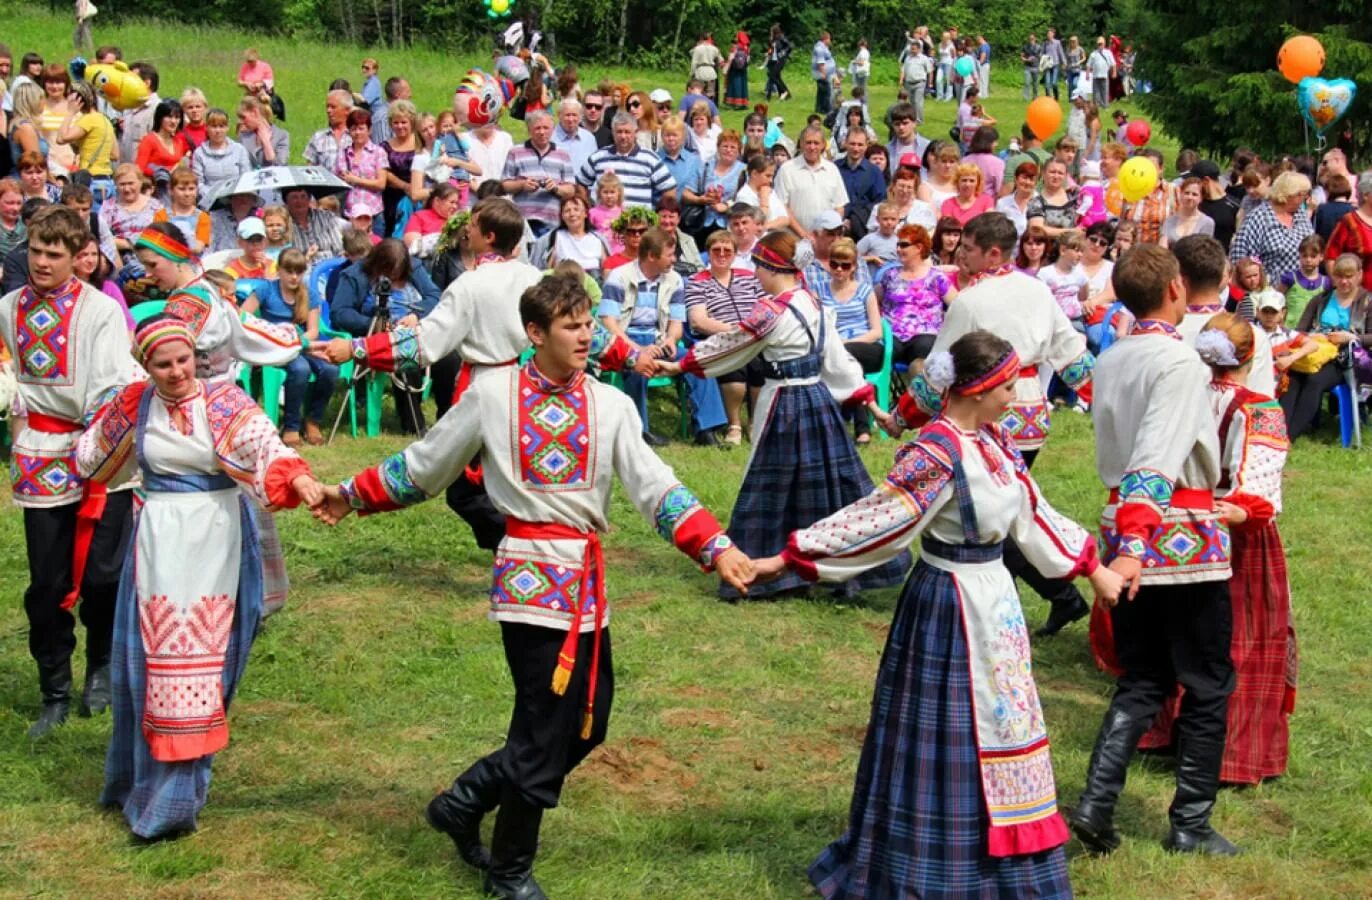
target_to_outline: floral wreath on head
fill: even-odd
[[[637,222],[644,222],[650,227],[656,227],[659,223],[659,218],[656,212],[645,207],[632,207],[624,210],[611,223],[612,230],[617,234],[625,233],[629,226]]]
[[[438,240],[435,245],[434,254],[440,254],[456,248],[460,242],[463,231],[470,220],[471,214],[470,210],[464,210],[456,213],[446,221],[442,229]]]

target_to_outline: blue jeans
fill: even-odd
[[[326,406],[333,392],[339,373],[339,366],[303,353],[284,367],[286,374],[284,389],[285,397],[282,414],[284,431],[300,431],[307,394],[309,398],[309,409],[304,418],[317,423],[324,419]],[[315,377],[315,383],[312,389],[308,383],[312,373]]]
[[[1055,66],[1043,70],[1043,77],[1044,95],[1047,96],[1051,93],[1055,99],[1059,99],[1059,85],[1058,68]]]
[[[1025,67],[1023,71],[1024,77],[1023,100],[1029,100],[1033,99],[1037,96],[1038,80],[1038,69]]]
[[[704,378],[686,373],[683,377],[692,409],[692,420],[693,432],[697,434],[723,426],[728,422],[717,382],[712,378]],[[624,390],[634,401],[645,433],[649,431],[647,404],[648,379],[638,373],[630,371],[623,374]],[[628,330],[626,334],[630,340],[641,346],[650,346],[658,339],[655,331]],[[681,359],[686,353],[678,348],[676,359]]]
[[[936,78],[936,100],[949,101],[953,98],[952,73],[953,67],[951,63],[941,63],[937,65]]]

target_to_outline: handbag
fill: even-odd
[[[1304,374],[1313,374],[1319,371],[1326,365],[1337,358],[1339,354],[1339,348],[1322,335],[1312,335],[1304,338],[1315,342],[1316,348],[1313,352],[1294,361],[1290,367],[1291,371]]]

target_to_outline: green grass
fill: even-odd
[[[21,515],[4,503],[0,516],[0,896],[477,896],[478,879],[453,861],[450,842],[423,825],[421,809],[463,766],[501,741],[511,701],[498,632],[484,616],[490,559],[440,501],[407,512],[347,522],[330,532],[297,511],[280,517],[294,588],[287,610],[266,624],[231,717],[232,745],[216,761],[214,786],[197,835],[165,845],[137,846],[117,814],[97,808],[109,719],[78,720],[38,746],[24,738],[39,705],[21,602],[26,573]],[[804,867],[842,831],[876,667],[896,595],[888,590],[843,607],[822,601],[723,605],[712,587],[617,495],[606,545],[615,613],[617,696],[608,743],[570,778],[562,808],[547,815],[538,865],[541,880],[558,898],[786,898],[810,896]],[[1136,762],[1119,810],[1126,845],[1108,861],[1073,856],[1070,876],[1079,895],[1095,897],[1352,897],[1372,894],[1372,705],[1366,640],[1371,582],[1364,555],[1372,514],[1357,489],[1372,472],[1372,456],[1341,450],[1326,429],[1317,441],[1301,441],[1288,464],[1284,518],[1302,660],[1289,775],[1259,788],[1222,792],[1215,823],[1248,852],[1231,862],[1175,858],[1160,851],[1172,781],[1165,762]],[[352,74],[363,51],[188,29],[139,26],[97,32],[96,38],[158,60],[168,86],[198,81],[217,102],[229,102],[240,48],[252,42],[275,64],[292,112],[296,151],[304,144],[310,100],[334,74]],[[1062,801],[1075,801],[1111,684],[1092,667],[1082,625],[1034,649]],[[1094,522],[1102,501],[1087,420],[1063,413],[1036,474],[1057,506],[1086,524]],[[663,455],[720,518],[726,517],[741,478],[744,455],[673,445]],[[409,73],[423,107],[436,108],[467,61],[416,51],[388,68]],[[390,435],[306,452],[322,477],[340,479],[405,444]],[[67,25],[40,13],[7,11],[6,38],[17,51],[63,47]],[[1007,122],[1018,116],[1018,88],[997,85],[992,112]],[[883,472],[896,445],[881,441],[863,453],[874,474]],[[675,411],[660,404],[653,410],[659,432],[671,432]],[[677,75],[637,72],[636,84],[676,84]],[[1030,626],[1042,621],[1047,606],[1027,595]],[[931,121],[946,124],[952,109],[931,103]],[[782,112],[803,119],[804,105],[794,100]]]

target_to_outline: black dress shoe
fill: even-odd
[[[1108,855],[1120,846],[1121,840],[1112,823],[1092,815],[1081,806],[1070,812],[1067,818],[1068,824],[1075,835],[1090,852],[1101,855]]]
[[[448,835],[453,841],[459,858],[466,864],[483,871],[490,868],[490,853],[480,840],[480,823],[484,813],[481,809],[472,807],[463,802],[468,798],[454,791],[440,793],[430,802],[425,812],[426,821],[435,829]]]
[[[1177,853],[1191,853],[1224,857],[1240,856],[1242,850],[1207,825],[1203,830],[1182,830],[1174,826],[1170,831],[1168,836],[1163,842],[1163,846],[1167,851]]]
[[[38,719],[28,732],[28,738],[33,739],[39,739],[66,722],[69,712],[69,701],[63,700],[52,702],[45,702]]]
[[[100,714],[110,707],[111,695],[109,664],[88,670],[80,707],[80,714],[84,717]]]
[[[717,431],[713,430],[702,430],[696,434],[694,441],[695,445],[707,447],[722,447],[723,443]]]
[[[1055,635],[1068,625],[1087,616],[1091,609],[1078,594],[1070,603],[1055,604],[1052,608],[1050,614],[1044,625],[1033,633],[1038,637],[1047,637]]]
[[[646,444],[651,447],[658,448],[668,446],[669,440],[648,430],[643,433],[643,439]]]

